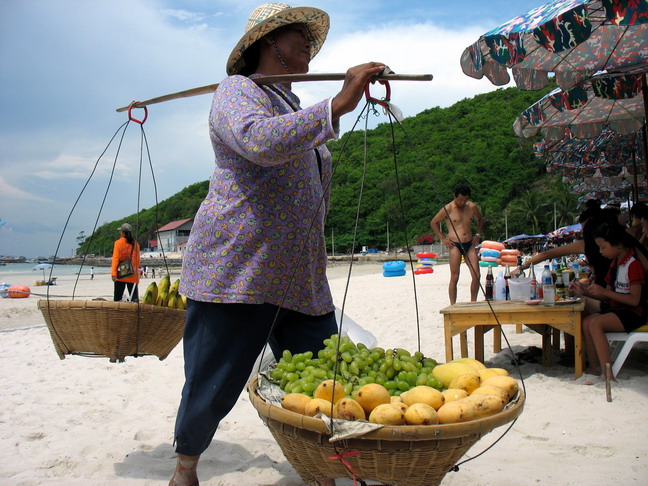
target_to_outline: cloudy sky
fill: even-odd
[[[3,0],[0,4],[0,204],[0,255],[52,256],[62,233],[64,237],[58,255],[69,256],[76,246],[75,241],[81,231],[90,234],[94,226],[134,213],[138,206],[137,188],[140,160],[140,126],[130,123],[117,158],[116,141],[101,159],[64,232],[67,217],[110,138],[127,119],[127,114],[114,111],[128,103],[220,81],[225,75],[226,58],[241,35],[249,13],[261,2],[257,0]],[[545,2],[541,0],[412,0],[403,2],[332,0],[307,3],[330,13],[331,27],[325,46],[311,64],[311,72],[343,72],[349,67],[367,61],[382,61],[399,73],[432,73],[435,80],[427,83],[401,82],[392,84],[392,100],[408,117],[433,106],[446,107],[461,99],[496,89],[486,79],[476,80],[463,75],[459,63],[461,52],[484,32]],[[160,201],[189,185],[209,178],[214,164],[207,129],[209,94],[151,106],[145,128]],[[304,106],[336,94],[341,82],[294,84]],[[149,168],[144,167],[139,208],[149,208],[156,202]],[[360,109],[344,118],[343,129],[350,128]],[[116,164],[109,192],[102,204],[115,159]]]

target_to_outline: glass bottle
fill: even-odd
[[[485,291],[486,300],[493,300],[494,280],[494,279],[491,266],[489,266],[488,269],[486,278]]]
[[[531,300],[534,300],[538,298],[538,287],[533,264],[531,264],[530,269],[530,276],[531,280],[530,285],[530,296],[529,296]]]
[[[505,269],[504,277],[505,281],[505,284],[506,300],[510,300],[510,293],[509,280],[511,277],[510,270],[510,266],[506,264]]]

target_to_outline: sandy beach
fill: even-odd
[[[0,387],[4,403],[0,413],[0,484],[16,486],[45,485],[167,485],[174,467],[173,428],[183,380],[183,360],[181,344],[163,362],[154,357],[129,358],[123,363],[111,363],[105,358],[69,357],[59,360],[37,304],[38,296],[21,299],[0,298]],[[607,402],[604,382],[585,387],[581,380],[573,380],[574,366],[524,364],[520,367],[528,395],[525,410],[513,427],[490,451],[445,476],[443,486],[598,485],[646,484],[648,461],[641,456],[648,430],[644,416],[648,399],[648,346],[636,346],[612,387],[613,402]],[[198,467],[202,485],[265,485],[288,486],[304,484],[284,456],[244,392],[232,413],[223,422]],[[380,265],[354,265],[346,296],[348,265],[335,265],[328,270],[335,303],[350,317],[377,337],[379,346],[417,350],[417,319],[412,277],[384,278]],[[442,318],[438,310],[448,305],[448,265],[437,265],[434,274],[415,277],[421,352],[442,362],[445,356]],[[78,283],[76,298],[112,297],[112,282],[107,274],[98,274],[92,282],[86,275]],[[503,327],[514,353],[542,343],[540,335],[528,330],[516,335],[514,326]],[[509,349],[493,355],[491,334],[485,338],[486,364],[507,368],[514,374]],[[467,454],[473,457],[496,441],[507,427],[500,427],[484,437]],[[74,276],[61,276],[49,294],[64,297],[72,294]],[[458,290],[458,301],[469,301],[469,275],[464,267]],[[34,293],[45,293],[45,287],[33,287],[34,274],[17,275],[12,283],[29,285]],[[339,486],[353,485],[352,480],[338,480]],[[472,356],[472,335],[469,335],[469,350]],[[459,355],[458,338],[455,342],[455,355]]]

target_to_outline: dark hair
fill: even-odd
[[[629,211],[630,215],[642,219],[648,219],[648,205],[643,202],[638,202],[633,205]]]
[[[124,234],[124,238],[125,237],[129,245],[134,245],[135,242],[133,237],[130,231],[121,230]]]
[[[455,197],[461,194],[462,195],[471,197],[471,190],[469,186],[465,184],[457,184],[454,189],[454,195]]]
[[[596,199],[590,199],[585,203],[586,209],[579,215],[578,222],[582,223],[600,214],[602,210],[600,200]]]
[[[635,241],[636,241],[625,229],[622,225],[617,222],[609,221],[601,224],[593,230],[592,234],[595,239],[600,238],[615,246],[620,245],[630,248],[634,247]]]

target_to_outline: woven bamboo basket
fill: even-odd
[[[522,390],[512,405],[501,413],[481,419],[463,423],[431,426],[387,426],[358,438],[329,442],[329,432],[321,419],[302,415],[268,403],[257,394],[258,381],[255,377],[247,387],[251,402],[279,445],[288,460],[306,483],[316,485],[321,479],[352,477],[352,473],[339,460],[330,458],[344,452],[359,451],[358,456],[344,456],[358,478],[400,486],[437,486],[446,474],[472,445],[491,430],[514,420],[522,413],[525,397]]]
[[[182,338],[184,328],[186,311],[144,304],[120,302],[82,300],[41,300],[37,303],[47,324],[56,351],[60,358],[64,359],[66,355],[101,356],[109,357],[111,361],[123,361],[126,356],[156,355],[160,360],[164,360]]]

